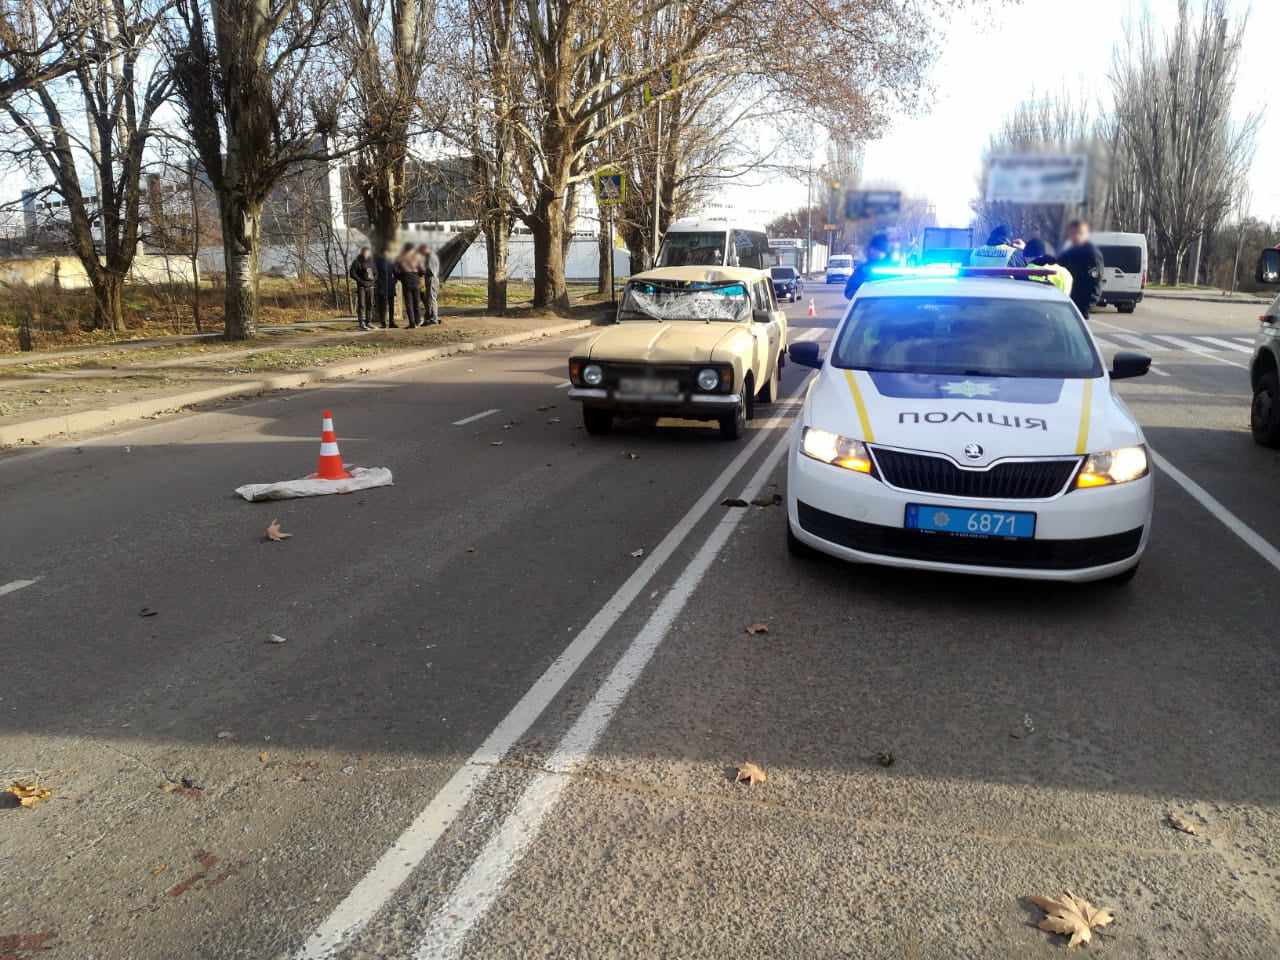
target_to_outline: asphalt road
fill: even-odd
[[[81,443],[0,457],[0,776],[43,775],[56,797],[32,809],[0,809],[0,957],[198,958],[1054,957],[1062,948],[1023,897],[1071,890],[1117,911],[1097,950],[1113,957],[1272,958],[1280,954],[1280,663],[1276,640],[1278,454],[1255,447],[1247,433],[1249,307],[1148,300],[1130,317],[1103,310],[1092,323],[1107,349],[1149,348],[1160,372],[1120,387],[1163,460],[1152,547],[1130,587],[1045,585],[906,574],[787,557],[780,507],[722,508],[722,497],[783,492],[780,443],[797,402],[762,407],[746,441],[724,444],[713,427],[666,422],[588,438],[560,385],[573,338],[433,363],[418,369],[250,403]],[[231,495],[237,484],[299,476],[313,468],[321,409],[332,408],[346,461],[394,470],[396,486],[354,495],[251,505]],[[793,335],[825,340],[843,302],[834,289],[814,291],[819,317],[791,307]],[[733,784],[733,765],[750,759],[769,773],[765,784]],[[783,397],[797,397],[808,371],[787,368]],[[1198,824],[1198,837],[1170,828],[1171,812]],[[294,537],[263,542],[273,517]]]

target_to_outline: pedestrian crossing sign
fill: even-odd
[[[595,174],[596,199],[600,205],[620,204],[625,201],[625,175],[622,171],[608,170],[602,170]]]

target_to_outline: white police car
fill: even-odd
[[[1068,298],[1048,284],[1009,277],[1036,271],[961,269],[942,276],[926,272],[862,285],[822,360],[815,342],[794,343],[788,352],[794,363],[819,368],[792,434],[788,470],[788,544],[794,554],[818,551],[848,560],[909,568],[1052,580],[1130,580],[1145,548],[1153,509],[1153,486],[1142,429],[1112,390],[1111,380],[1146,374],[1150,357],[1119,352],[1109,372],[1086,325]]]

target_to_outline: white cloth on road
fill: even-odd
[[[262,484],[249,484],[236,488],[235,492],[248,501],[276,500],[353,492],[381,486],[393,485],[391,469],[385,467],[369,468],[344,466],[352,475],[349,479],[331,480],[305,478]]]

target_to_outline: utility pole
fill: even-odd
[[[654,167],[654,190],[652,224],[652,260],[655,265],[660,241],[660,224],[662,165],[661,139],[662,133],[662,98],[658,98],[656,104],[655,150]]]
[[[812,226],[812,210],[813,152],[811,147],[809,159],[806,212],[806,244],[804,258],[804,269],[803,274],[806,278],[811,271],[811,253],[813,233]]]

